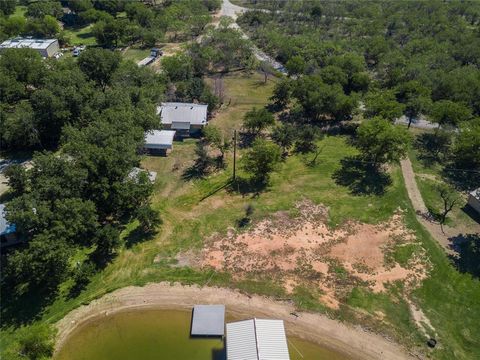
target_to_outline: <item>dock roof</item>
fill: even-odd
[[[224,336],[225,320],[225,305],[195,305],[193,310],[193,314],[191,332],[191,336]]]

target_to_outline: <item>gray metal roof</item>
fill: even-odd
[[[476,199],[480,201],[480,188],[478,188],[470,192],[470,195]]]
[[[40,39],[18,38],[14,38],[5,41],[0,44],[0,48],[29,48],[38,50],[47,49],[51,45],[58,41],[57,39]]]
[[[190,103],[182,103],[172,102],[170,103],[163,103],[157,107],[157,114],[160,114],[162,124],[181,123],[179,122],[188,123],[194,125],[205,125],[207,122],[207,111],[208,107],[207,105]]]
[[[9,223],[5,217],[5,206],[4,204],[0,204],[0,235],[4,235],[8,234],[13,233],[16,231],[16,226],[13,224]]]
[[[290,360],[283,320],[257,319],[253,319],[226,324],[227,360]]]
[[[145,133],[145,143],[144,147],[150,149],[171,149],[173,146],[173,141],[176,131],[172,130],[153,130]]]
[[[195,305],[193,311],[192,326],[191,331],[191,335],[198,336],[224,336],[225,320],[225,305]]]

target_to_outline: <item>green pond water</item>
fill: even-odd
[[[225,360],[224,342],[220,339],[190,338],[189,333],[190,329],[191,313],[184,311],[146,310],[126,311],[103,317],[77,329],[67,340],[54,360],[218,360]],[[347,360],[344,356],[322,348],[312,343],[288,337],[291,360]]]

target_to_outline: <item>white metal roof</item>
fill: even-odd
[[[0,235],[14,233],[16,229],[15,225],[8,222],[5,216],[5,206],[4,204],[0,204]]]
[[[39,50],[42,49],[47,49],[51,45],[57,41],[57,39],[39,39],[19,38],[10,39],[5,41],[0,44],[0,48],[30,48]]]
[[[253,319],[247,320],[230,323],[227,323],[226,328],[226,338],[227,360],[258,360],[256,341],[254,320]]]
[[[190,103],[183,103],[171,102],[169,103],[163,103],[157,107],[157,114],[160,114],[162,124],[169,124],[183,122],[189,123],[193,125],[205,125],[207,122],[207,105]]]
[[[171,149],[173,145],[173,141],[176,131],[172,130],[153,130],[145,133],[145,143],[144,147],[151,149]]]
[[[251,319],[227,324],[226,338],[227,346],[227,360],[290,360],[283,320],[255,319]]]
[[[225,327],[225,305],[195,305],[193,310],[193,314],[191,330],[191,335],[204,336],[223,336]]]
[[[480,200],[480,188],[476,189],[470,192],[470,195],[475,198],[475,199]]]

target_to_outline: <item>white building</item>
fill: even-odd
[[[145,133],[145,140],[144,149],[148,151],[153,153],[157,152],[162,153],[166,155],[169,151],[173,149],[173,141],[176,131],[172,130],[153,130]]]
[[[157,107],[157,114],[160,115],[162,124],[164,129],[178,130],[179,132],[191,134],[198,132],[207,124],[207,115],[208,105],[189,103],[180,103],[173,102],[169,103],[163,103]]]
[[[227,360],[290,360],[287,342],[283,320],[259,319],[251,319],[226,324],[226,338]]]
[[[57,39],[43,39],[21,38],[15,38],[4,41],[0,45],[0,52],[4,49],[15,48],[29,48],[38,51],[42,57],[51,57],[59,51],[59,43]]]
[[[475,208],[476,212],[480,214],[480,188],[479,188],[470,192],[468,199],[468,205],[470,205],[474,210]]]

